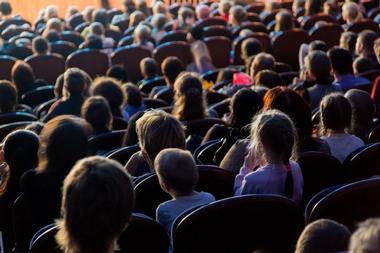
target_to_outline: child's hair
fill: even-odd
[[[323,135],[327,134],[329,130],[337,131],[342,130],[349,130],[351,126],[351,122],[352,112],[351,106],[347,98],[345,98],[342,94],[336,93],[328,95],[323,98],[320,104],[320,110],[321,134]]]
[[[59,226],[59,230],[56,236],[57,241],[63,250],[70,252],[96,253],[107,252],[113,245],[115,241],[126,228],[130,220],[134,204],[134,194],[130,177],[120,164],[110,159],[99,157],[89,157],[76,163],[64,182],[62,204],[63,219],[57,222]]]
[[[267,162],[272,163],[278,163],[280,162],[287,166],[288,171],[287,173],[285,187],[285,196],[292,199],[293,191],[293,180],[290,165],[290,160],[296,160],[296,155],[297,133],[294,125],[291,119],[285,114],[277,110],[269,110],[260,114],[255,117],[251,126],[251,132],[250,149],[252,150],[254,157],[264,157]]]
[[[87,98],[82,107],[81,112],[81,116],[92,126],[95,133],[104,130],[108,129],[108,130],[112,128],[112,113],[109,105],[106,99],[100,96],[95,96]]]
[[[161,151],[157,156],[154,162],[154,167],[157,173],[161,187],[169,191],[172,190],[175,195],[182,196],[191,194],[194,190],[198,181],[199,176],[197,167],[193,158],[190,152],[174,148],[170,148]]]
[[[150,165],[152,165],[155,158],[160,151],[166,148],[176,148],[185,149],[185,134],[184,129],[181,123],[171,115],[163,111],[158,110],[154,110],[145,113],[136,123],[136,130],[138,137],[140,146],[143,151],[147,154],[149,159]]]

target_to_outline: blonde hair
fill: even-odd
[[[379,252],[380,248],[380,218],[370,218],[365,221],[360,223],[358,229],[352,234],[349,245],[348,253],[372,253]]]
[[[355,23],[361,20],[362,18],[362,14],[359,6],[354,2],[347,2],[343,4],[342,9],[342,16],[344,20],[353,23]]]
[[[59,14],[58,15],[59,9],[58,11],[58,6],[54,5],[51,5],[47,6],[44,12],[44,17],[46,21],[47,21],[52,18],[58,18]]]
[[[136,130],[139,142],[141,148],[147,155],[149,160],[147,162],[152,165],[155,158],[160,151],[166,148],[174,148],[185,149],[185,134],[183,126],[180,122],[171,115],[163,111],[159,110],[153,110],[145,113],[136,123]]]

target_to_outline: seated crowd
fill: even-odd
[[[276,196],[300,213],[303,229],[298,231],[289,249],[281,248],[274,239],[271,245],[255,243],[249,252],[295,252],[299,253],[336,252],[365,253],[380,252],[380,220],[369,213],[368,207],[344,211],[366,213],[359,218],[352,214],[351,221],[329,219],[328,215],[312,221],[309,209],[319,207],[315,199],[320,201],[334,190],[341,190],[366,180],[370,186],[380,173],[376,161],[372,171],[364,177],[351,177],[348,172],[353,160],[380,142],[380,9],[378,1],[295,0],[291,2],[228,0],[169,4],[163,1],[122,0],[122,10],[89,6],[83,10],[71,5],[65,17],[60,17],[58,7],[51,5],[42,10],[33,24],[12,12],[10,1],[2,0],[0,4],[0,127],[0,252],[53,252],[86,253],[135,252],[125,250],[121,239],[129,230],[136,229],[136,213],[143,213],[145,219],[161,228],[167,238],[166,252],[180,252],[180,233],[186,230],[187,219],[225,203],[225,213],[231,209],[226,203],[260,196],[264,199]],[[311,178],[304,161],[307,155],[317,155],[343,168],[334,184],[325,184],[330,174]],[[47,251],[34,251],[35,242],[51,228],[56,230],[53,236],[55,247]],[[232,235],[248,231],[227,231]],[[311,185],[322,185],[317,189],[310,190]],[[369,163],[355,169],[364,170]],[[371,158],[376,159],[377,153],[371,153]],[[321,159],[317,165],[324,167]]]

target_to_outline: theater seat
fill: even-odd
[[[26,93],[22,95],[21,100],[22,103],[27,105],[33,107],[33,108],[43,103],[53,99],[55,98],[54,90],[54,86],[42,86],[27,92]]]
[[[85,49],[81,49],[73,53],[67,58],[66,63],[67,68],[71,68],[76,67],[81,69],[87,73],[93,78],[96,78],[97,76],[101,76],[105,75],[107,70],[109,66],[109,62],[107,54],[102,52],[98,50]]]
[[[368,20],[363,20],[353,24],[347,30],[352,32],[359,33],[362,31],[367,30],[371,30],[375,32],[378,32],[379,30],[379,25],[375,22],[372,20],[370,20],[366,19]]]
[[[25,62],[29,64],[32,68],[37,79],[42,79],[50,84],[54,84],[56,80],[65,70],[65,62],[64,58],[60,55],[54,54],[48,54],[46,55],[34,55],[29,57],[25,59]]]
[[[158,45],[160,45],[169,42],[178,41],[182,41],[187,42],[187,33],[183,31],[179,30],[177,31],[171,31],[167,33],[158,41]]]
[[[222,36],[219,36],[215,37],[210,37],[203,39],[206,44],[208,48],[212,61],[213,65],[217,68],[222,68],[227,67],[230,63],[230,53],[232,45],[231,44],[231,40],[228,38]]]
[[[101,154],[105,154],[112,150],[114,150],[121,147],[122,141],[124,136],[126,132],[126,130],[117,130],[111,132],[97,135],[90,137],[88,141],[89,147],[89,153],[90,155]]]
[[[16,58],[9,56],[3,55],[1,56],[0,57],[0,79],[5,79],[10,81],[12,80],[11,75],[11,71],[13,67],[13,66],[17,60]]]
[[[165,59],[170,56],[175,56],[179,58],[184,64],[186,66],[192,62],[192,55],[190,51],[190,46],[185,42],[175,41],[177,42],[169,42],[158,46],[153,52],[153,57],[157,62],[160,66]]]
[[[132,145],[134,146],[129,146],[120,148],[112,151],[106,155],[107,158],[115,160],[124,165],[128,162],[132,155],[140,151],[140,147],[137,145]]]
[[[50,43],[50,48],[52,53],[55,53],[60,55],[65,59],[71,54],[77,50],[77,48],[75,44],[70,42],[64,41],[56,41],[58,42],[54,42]]]

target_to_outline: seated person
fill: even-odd
[[[156,61],[152,58],[147,57],[140,61],[140,70],[141,74],[143,77],[143,79],[138,82],[137,85],[138,86],[139,86],[145,82],[148,81],[152,80],[158,77],[158,65]]]
[[[134,41],[133,45],[140,46],[144,48],[150,50],[148,51],[153,51],[155,47],[155,45],[149,40],[152,39],[151,34],[151,30],[148,26],[141,24],[136,27],[136,28],[133,35],[134,35]]]
[[[81,111],[82,118],[86,120],[91,126],[93,131],[93,135],[96,135],[110,132],[112,129],[112,122],[113,118],[110,107],[106,99],[100,96],[94,96],[86,99],[83,104]]]
[[[36,55],[44,55],[48,54],[49,50],[49,48],[48,41],[42,37],[40,36],[36,37],[35,37],[32,42],[32,46],[33,54]]]
[[[370,71],[373,70],[373,63],[370,59],[363,57],[358,57],[354,60],[353,65],[353,69],[354,73],[356,76]]]
[[[375,41],[380,37],[374,32],[369,30],[365,30],[361,32],[360,31],[356,44],[356,52],[357,56],[358,56],[364,57],[369,59],[373,62],[373,66],[375,70],[380,68],[374,49],[374,45]]]
[[[246,67],[251,56],[254,56],[262,52],[263,52],[263,47],[261,43],[258,39],[254,38],[248,38],[244,40],[241,46],[241,57],[244,62]]]
[[[357,57],[356,56],[355,51],[357,38],[357,34],[353,32],[347,31],[348,32],[343,32],[340,37],[339,47],[345,49],[349,51],[353,58]]]
[[[107,70],[106,75],[108,77],[110,77],[115,79],[121,82],[122,83],[128,82],[128,74],[125,69],[123,65],[113,65]]]
[[[123,89],[125,89],[125,104],[123,108],[123,117],[125,121],[128,121],[130,117],[131,117],[136,113],[143,111],[147,109],[145,105],[140,91],[137,86],[131,83],[128,83],[123,86]]]
[[[380,219],[376,218],[370,218],[365,221],[360,223],[357,229],[352,235],[350,239],[348,253],[357,253],[355,252],[368,253],[376,252],[380,251]]]
[[[6,80],[2,80],[1,82],[0,80],[0,114],[11,113],[15,112],[18,98],[18,93],[16,88],[10,82]]]

